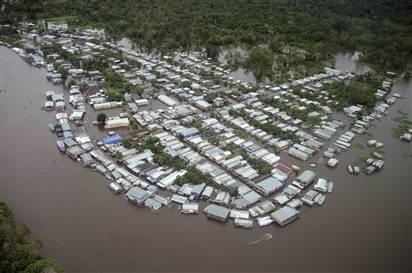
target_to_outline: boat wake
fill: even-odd
[[[255,241],[249,242],[245,244],[249,245],[252,245],[257,244],[261,242],[266,240],[270,240],[273,236],[270,234],[267,234],[263,235],[263,237]]]

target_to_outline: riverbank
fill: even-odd
[[[0,251],[0,262],[1,266],[0,271],[3,272],[13,273],[22,272],[47,273],[54,273],[63,272],[62,268],[55,260],[40,256],[38,253],[42,243],[39,241],[32,239],[30,231],[23,223],[19,223],[15,221],[13,213],[9,207],[4,202],[0,201],[0,220],[1,240],[3,244],[2,248]]]

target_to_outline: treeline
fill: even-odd
[[[0,201],[0,273],[18,273],[22,272],[27,273],[41,273],[50,270],[47,272],[63,272],[62,268],[53,259],[40,256],[39,251],[42,246],[41,242],[31,238],[30,232],[24,224],[16,223],[14,219],[13,213],[4,202]]]
[[[186,50],[204,48],[210,57],[217,57],[219,50],[222,46],[241,44],[253,45],[265,44],[274,50],[282,50],[287,46],[302,48],[308,52],[308,61],[316,60],[340,50],[358,50],[364,53],[363,60],[381,69],[406,70],[412,61],[412,12],[412,2],[407,0],[285,0],[206,0],[202,1],[192,0],[139,0],[103,0],[99,1],[85,0],[63,1],[65,0],[31,1],[17,1],[17,2],[43,2],[24,12],[27,18],[35,17],[30,12],[37,12],[40,4],[42,10],[37,16],[46,17],[61,15],[76,15],[78,25],[103,26],[114,39],[127,36],[145,49],[159,51],[164,53],[178,49]]]

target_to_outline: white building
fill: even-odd
[[[128,127],[129,125],[129,119],[127,118],[110,118],[106,120],[105,124],[105,128],[108,129],[123,127]]]

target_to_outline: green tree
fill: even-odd
[[[64,83],[65,82],[67,78],[68,73],[66,72],[62,66],[60,66],[57,68],[57,72],[61,74],[62,75],[62,79]]]
[[[132,147],[133,142],[132,139],[131,139],[127,137],[125,137],[124,139],[123,137],[122,144],[125,148],[129,148],[128,149]]]
[[[245,68],[253,73],[258,83],[265,77],[270,78],[272,77],[273,53],[271,50],[261,47],[254,47],[251,51],[244,63]]]
[[[0,273],[18,273],[22,272],[27,273],[42,273],[45,268],[51,268],[58,272],[62,272],[62,268],[52,259],[43,257],[39,255],[39,251],[42,246],[41,242],[32,239],[29,229],[24,224],[16,223],[12,212],[5,203],[0,201]]]
[[[76,81],[72,79],[72,80],[69,81],[68,86],[69,88],[73,86],[77,86],[77,85]]]
[[[239,195],[238,188],[237,188],[233,186],[229,186],[227,189],[228,192],[231,196],[236,197]]]
[[[119,160],[123,158],[123,154],[119,151],[116,151],[115,155],[116,159],[118,159]]]
[[[125,88],[128,93],[136,94],[139,95],[143,94],[143,92],[144,90],[140,87],[130,84],[127,84]]]
[[[107,118],[107,115],[104,113],[99,113],[96,118],[97,122],[100,124],[104,124]]]

